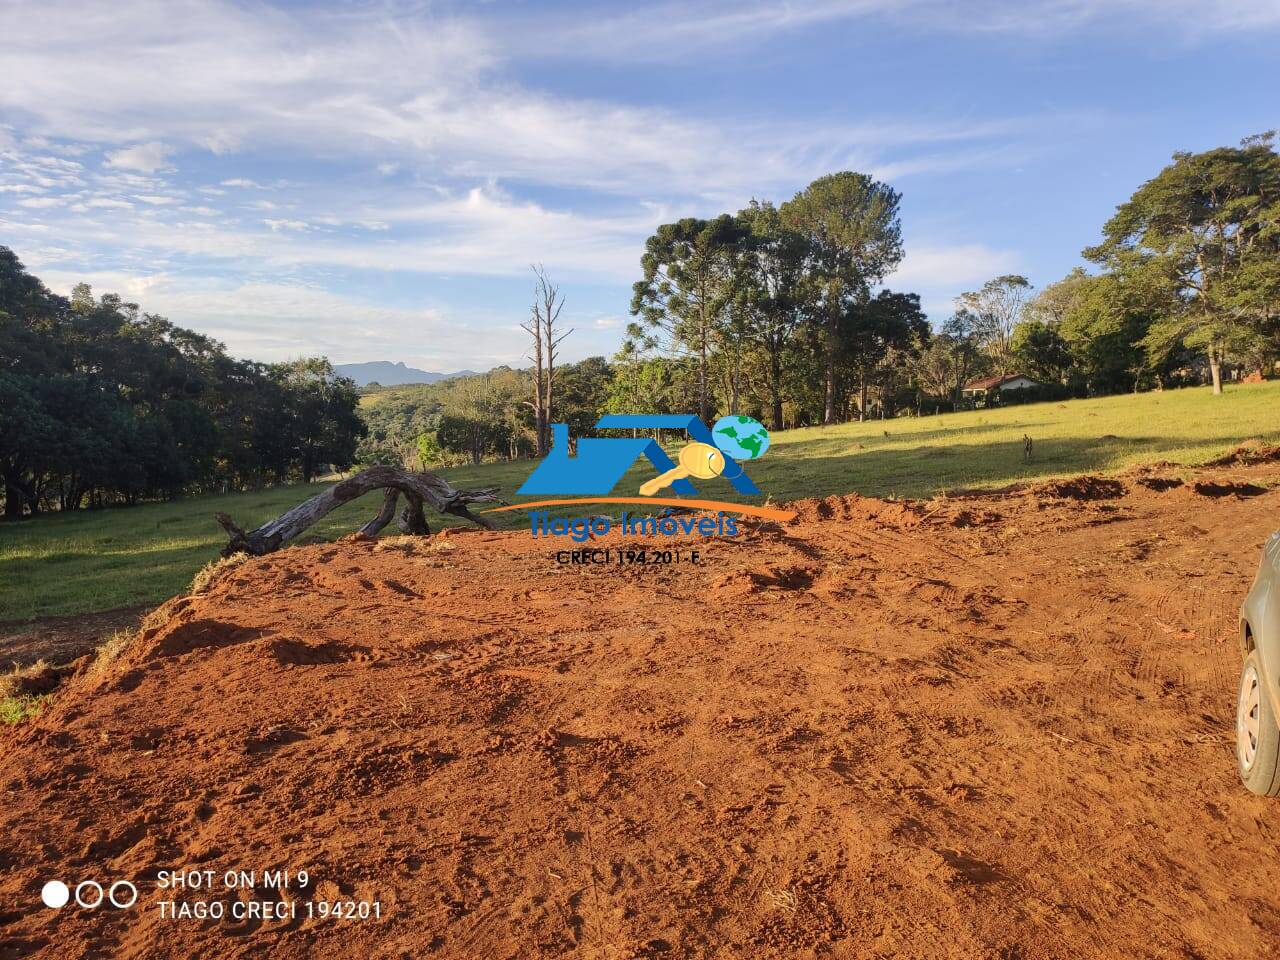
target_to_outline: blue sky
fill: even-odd
[[[268,360],[322,353],[337,361],[391,359],[441,371],[522,362],[532,263],[543,263],[567,296],[567,358],[613,353],[620,341],[644,239],[661,221],[740,209],[752,196],[783,202],[816,176],[843,169],[868,171],[900,189],[907,258],[887,286],[920,293],[934,322],[946,319],[954,296],[1000,273],[1022,272],[1040,287],[1066,274],[1114,208],[1179,150],[1202,150],[1280,125],[1280,0],[844,0],[561,4],[534,2],[286,4],[129,0],[110,3],[9,0],[0,11],[0,240],[58,292],[81,280],[223,340],[234,354]]]

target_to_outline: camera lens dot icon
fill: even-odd
[[[70,896],[70,890],[66,883],[59,880],[50,880],[44,884],[41,893],[42,902],[50,909],[60,909],[68,903]]]

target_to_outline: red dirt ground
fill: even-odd
[[[845,498],[800,502],[794,524],[762,526],[735,540],[700,544],[704,565],[559,567],[551,544],[514,532],[301,547],[225,569],[203,594],[170,601],[115,661],[77,674],[36,722],[0,735],[0,956],[79,957],[1005,957],[1255,958],[1280,954],[1280,805],[1249,796],[1236,780],[1232,746],[1239,604],[1255,571],[1263,538],[1280,525],[1280,464],[1226,465],[1176,481],[1150,472],[924,503]],[[246,922],[162,919],[158,903],[237,895],[158,890],[158,870],[309,870],[312,883],[285,896],[300,901],[379,900],[383,919]],[[41,907],[43,881],[135,880],[142,895],[132,910]]]

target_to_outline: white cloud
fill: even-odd
[[[126,201],[118,198],[106,197],[95,197],[87,201],[87,206],[91,208],[120,209],[132,209],[134,205]]]
[[[1280,5],[1273,0],[1043,0],[1036,4],[1019,3],[1014,0],[987,0],[980,7],[976,16],[967,16],[951,7],[948,23],[958,28],[967,21],[970,29],[1049,34],[1105,23],[1111,26],[1128,22],[1138,29],[1159,29],[1177,32],[1189,39],[1215,33],[1232,32],[1280,25]]]
[[[469,24],[424,16],[356,15],[342,8],[247,6],[222,0],[135,0],[113,4],[109,11],[92,0],[31,0],[7,5],[0,69],[6,76],[23,77],[23,82],[0,84],[0,106],[29,116],[34,135],[103,143],[157,141],[189,144],[223,153],[246,144],[288,143],[296,148],[347,141],[346,148],[368,149],[430,133],[413,129],[415,118],[397,107],[427,90],[463,90],[491,60],[487,41]]]
[[[64,209],[53,209],[59,229],[76,243],[90,262],[95,253],[127,254],[145,262],[172,255],[220,262],[219,270],[284,270],[298,267],[488,275],[525,275],[531,262],[542,261],[565,277],[631,281],[645,236],[659,223],[683,212],[657,204],[624,204],[606,212],[592,214],[554,208],[517,198],[493,185],[442,195],[435,190],[412,204],[399,200],[403,191],[392,191],[373,203],[325,193],[326,210],[298,201],[308,216],[245,218],[233,208],[148,205],[140,212],[119,194],[83,193]],[[95,211],[111,209],[110,218],[94,218]]]
[[[710,116],[527,88],[512,78],[511,62],[530,56],[645,58],[651,48],[673,56],[852,17],[934,18],[932,29],[1034,31],[1036,18],[1061,25],[1126,14],[1155,17],[1155,0],[1057,0],[1019,5],[1012,0],[982,0],[957,17],[939,0],[826,0],[645,5],[623,14],[593,16],[538,14],[548,43],[533,43],[507,10],[491,6],[489,20],[440,18],[430,4],[341,7],[246,5],[230,0],[122,0],[108,9],[89,0],[14,1],[6,9],[0,75],[23,77],[23,83],[0,84],[0,114],[24,118],[21,138],[0,129],[5,195],[35,195],[42,222],[5,225],[36,250],[42,234],[76,246],[55,262],[128,264],[125,280],[153,277],[148,306],[189,325],[216,324],[242,353],[316,350],[327,335],[337,357],[350,341],[335,326],[343,309],[407,330],[410,322],[437,322],[417,312],[390,311],[286,283],[188,282],[159,271],[279,278],[370,271],[498,276],[526,274],[530,262],[544,261],[557,279],[634,280],[644,237],[661,221],[737,208],[754,194],[781,201],[817,174],[853,167],[893,180],[963,166],[1005,164],[1040,145],[1046,127],[1060,138],[1091,118],[1045,111],[1031,118],[960,120],[939,114],[885,122],[723,111]],[[936,298],[1018,267],[1016,255],[959,238],[951,245],[914,246],[890,283]],[[1222,22],[1266,23],[1276,3],[1209,1]],[[304,307],[334,318],[334,331],[312,338],[306,322],[287,318]],[[298,163],[288,182],[275,178],[276,168],[227,158],[234,152]],[[587,313],[583,328],[610,330],[625,320]],[[471,355],[457,362],[426,361],[437,369],[484,362]],[[283,310],[280,329],[265,305]]]
[[[498,66],[540,44],[511,44],[513,20],[447,19],[422,10],[393,17],[367,9],[358,17],[338,8],[242,6],[223,0],[182,3],[140,0],[113,5],[110,16],[90,0],[64,0],[12,18],[12,29],[0,51],[0,72],[24,77],[24,83],[0,85],[0,106],[24,115],[39,137],[133,144],[109,154],[112,167],[154,172],[163,168],[174,148],[206,150],[277,149],[296,155],[370,159],[383,177],[401,171],[449,179],[507,179],[592,189],[639,199],[672,194],[741,202],[756,192],[790,188],[841,165],[869,169],[910,158],[884,156],[915,144],[962,143],[1010,134],[983,124],[921,121],[912,125],[688,116],[647,106],[532,91],[503,79]],[[884,8],[888,0],[645,8],[617,19],[590,18],[594,26],[555,16],[541,22],[562,40],[546,46],[578,55],[588,46],[571,40],[576,29],[608,30],[632,37],[643,27],[701,37],[728,36]],[[901,169],[908,172],[956,162],[947,156],[931,156]],[[222,187],[263,188],[262,182],[240,176],[223,180]]]
[[[30,137],[23,140],[23,146],[29,149],[45,150],[55,153],[61,153],[68,156],[79,156],[90,151],[90,147],[83,144],[71,144],[54,141],[44,137]],[[0,136],[4,132],[0,130]]]
[[[681,58],[696,50],[732,47],[742,41],[823,23],[890,12],[919,4],[916,0],[808,0],[804,3],[715,0],[694,4],[675,2],[632,6],[623,13],[610,16],[583,18],[573,24],[533,25],[539,42],[529,43],[530,54],[604,60],[657,61]]]
[[[487,366],[519,362],[524,344],[505,338],[477,338],[471,325],[452,320],[436,307],[400,308],[378,305],[302,284],[257,281],[235,282],[163,274],[103,271],[84,273],[42,268],[40,275],[54,291],[66,294],[78,282],[89,282],[96,293],[115,292],[183,325],[193,327],[225,343],[232,354],[266,360],[281,360],[324,353],[336,362],[374,357],[400,359],[428,369],[457,369],[476,364]],[[429,352],[420,352],[425,342],[433,345]]]
[[[886,284],[899,289],[919,287],[955,287],[981,283],[996,276],[1017,271],[1020,258],[1013,251],[993,249],[982,244],[961,244],[950,246],[917,246],[907,243],[905,258],[895,273],[886,279]]]
[[[35,209],[56,207],[61,205],[65,202],[63,198],[59,197],[34,197],[19,201],[19,206]]]
[[[0,170],[10,182],[6,192],[23,193],[42,193],[52,190],[69,190],[84,184],[83,169],[79,163],[51,156],[32,154],[16,146],[0,150]]]
[[[173,148],[158,142],[150,142],[107,153],[106,165],[113,168],[139,171],[150,174],[168,167],[167,159],[173,152]]]

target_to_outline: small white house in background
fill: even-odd
[[[1017,373],[990,377],[970,382],[962,388],[962,394],[976,400],[990,398],[991,395],[1010,391],[1027,389],[1042,386],[1041,383],[1023,375]]]

